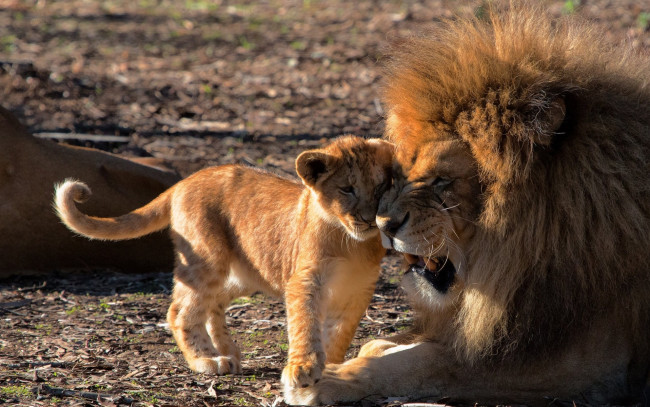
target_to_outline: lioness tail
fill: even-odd
[[[91,196],[91,190],[87,185],[79,181],[68,179],[62,183],[55,185],[55,194],[53,206],[58,216],[67,227],[74,232],[91,239],[108,240],[123,240],[137,238],[162,229],[168,226],[170,221],[169,210],[169,190],[163,193],[152,201],[144,206],[128,213],[117,217],[96,217],[87,215],[79,211],[75,203],[83,203]]]

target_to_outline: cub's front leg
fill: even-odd
[[[318,269],[314,267],[307,267],[298,270],[290,279],[285,289],[285,297],[287,312],[289,348],[288,362],[282,373],[282,382],[285,388],[301,388],[315,384],[321,377],[325,362],[325,354],[322,341],[320,314],[322,300],[320,278]]]
[[[343,362],[345,355],[354,336],[359,323],[371,301],[379,274],[379,267],[364,269],[352,269],[344,268],[334,281],[328,285],[326,292],[328,293],[327,299],[324,305],[325,313],[323,328],[324,345],[326,350],[327,363],[339,363]]]

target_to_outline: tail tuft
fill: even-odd
[[[66,179],[65,181],[59,184],[55,185],[55,192],[56,202],[61,203],[70,198],[78,203],[83,203],[87,201],[92,194],[91,189],[83,182],[72,179]]]
[[[73,232],[90,239],[107,240],[123,240],[136,238],[163,229],[169,225],[169,213],[168,202],[170,194],[163,194],[148,204],[123,215],[115,217],[104,217],[90,216],[82,212],[77,208],[76,203],[82,203],[88,200],[91,195],[91,190],[85,183],[72,179],[67,179],[61,183],[55,186],[53,208],[64,225]]]
[[[62,182],[55,185],[55,189],[53,206],[60,219],[66,224],[76,211],[73,202],[82,203],[88,200],[92,193],[89,187],[83,182],[72,179],[67,179]]]
[[[85,184],[77,181],[73,183],[71,182],[68,184],[70,189],[70,193],[74,201],[78,203],[82,203],[88,200],[92,193],[91,189]]]

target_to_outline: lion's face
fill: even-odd
[[[383,140],[373,139],[367,140],[359,137],[347,136],[338,139],[323,149],[307,151],[299,156],[296,162],[298,174],[306,185],[310,188],[320,207],[320,215],[328,221],[341,225],[348,235],[357,240],[362,241],[378,236],[378,229],[375,220],[380,198],[390,186],[393,151],[393,145]]]
[[[474,231],[475,223],[480,207],[480,186],[477,173],[477,165],[466,144],[443,132],[437,133],[433,127],[421,126],[418,131],[429,136],[420,138],[419,143],[402,143],[397,146],[393,185],[380,201],[377,223],[384,235],[384,244],[404,254],[411,267],[403,283],[406,289],[423,295],[434,303],[439,301],[453,284],[457,273],[462,273],[466,266],[465,253]],[[408,129],[413,127],[397,125],[395,129]]]

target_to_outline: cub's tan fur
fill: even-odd
[[[443,256],[457,269],[454,284],[441,290],[432,284],[430,264],[406,275],[403,284],[416,311],[417,320],[409,334],[367,343],[355,359],[325,368],[322,379],[314,386],[285,393],[288,402],[320,404],[361,399],[370,395],[448,398],[468,403],[546,405],[556,399],[596,405],[626,404],[640,399],[650,368],[650,74],[650,58],[607,45],[593,28],[571,19],[555,19],[529,4],[506,12],[492,12],[487,19],[457,20],[438,25],[431,34],[414,37],[398,44],[387,69],[384,98],[387,114],[386,135],[397,144],[393,186],[380,201],[377,224],[392,240],[393,248],[409,254],[410,260]]]
[[[380,195],[389,187],[393,147],[387,142],[348,136],[338,139],[323,149],[304,152],[296,160],[297,172],[305,185],[256,169],[239,166],[223,166],[204,169],[178,183],[147,205],[117,218],[99,218],[86,216],[76,208],[75,203],[84,201],[91,193],[86,185],[76,181],[67,181],[56,188],[55,207],[64,223],[72,230],[89,238],[117,240],[135,238],[169,226],[177,254],[172,303],[167,314],[171,330],[190,367],[196,371],[220,374],[241,372],[240,353],[225,327],[224,309],[235,298],[261,291],[286,298],[288,320],[289,358],[282,380],[289,387],[310,385],[319,379],[325,361],[341,363],[357,325],[372,296],[384,252],[374,220]]]

